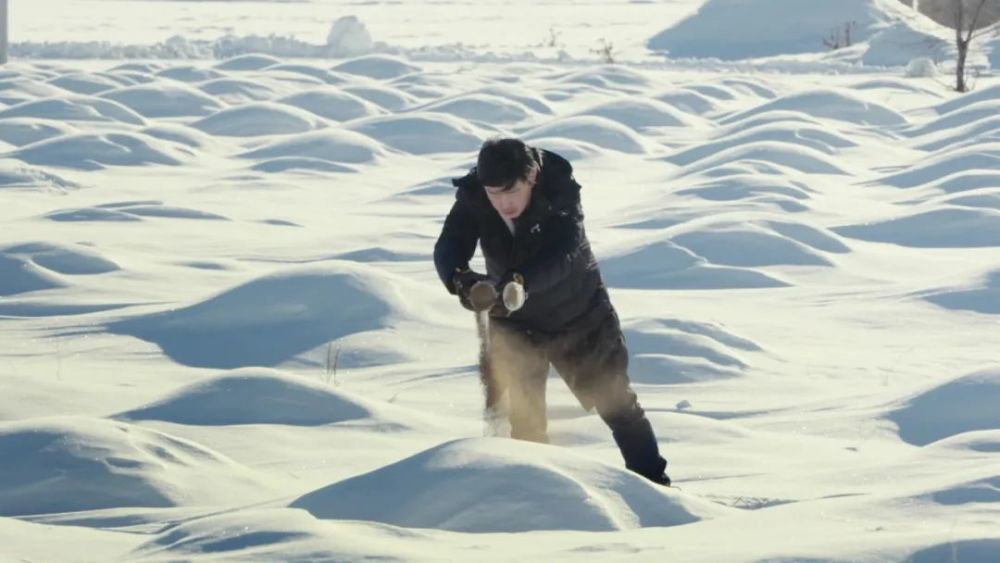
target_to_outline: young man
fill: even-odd
[[[557,154],[526,145],[522,140],[490,139],[481,147],[476,166],[463,178],[452,180],[458,191],[433,252],[438,275],[450,293],[458,295],[462,305],[473,311],[488,311],[489,324],[483,369],[488,411],[499,408],[499,398],[506,392],[512,438],[547,442],[545,388],[550,362],[586,410],[595,409],[611,430],[627,468],[659,484],[670,485],[653,430],[632,389],[627,375],[628,355],[620,325],[584,231],[579,184],[575,181],[570,163]],[[486,275],[471,271],[468,265],[479,243],[486,262]]]

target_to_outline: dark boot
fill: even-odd
[[[621,452],[625,462],[626,468],[658,484],[670,486],[671,482],[665,471],[667,461],[660,455],[657,442],[650,423],[640,406],[636,403],[634,408],[624,415],[611,420],[606,420],[612,431],[613,437]]]

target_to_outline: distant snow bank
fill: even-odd
[[[674,58],[716,58],[724,60],[742,60],[802,55],[821,56],[826,59],[880,66],[905,66],[914,58],[953,59],[954,49],[947,30],[904,6],[896,0],[813,0],[807,3],[796,0],[707,0],[694,14],[653,36],[647,43],[648,48]],[[973,52],[973,65],[988,65],[995,62]],[[776,21],[795,22],[795,25],[774,27]]]
[[[272,34],[268,36],[253,35],[237,36],[229,34],[213,40],[191,39],[177,34],[164,41],[153,44],[128,45],[103,41],[53,41],[11,43],[10,54],[13,58],[46,59],[221,59],[249,53],[261,53],[284,57],[322,58],[329,57],[350,57],[373,52],[376,47],[366,26],[355,16],[343,16],[334,22],[328,35],[326,44],[320,45],[308,43],[291,37]]]
[[[709,0],[696,14],[653,36],[647,43],[649,56],[666,55],[664,63],[648,57],[637,61],[619,58],[618,62],[642,66],[660,66],[665,63],[671,67],[747,71],[800,72],[862,72],[908,65],[913,59],[953,60],[954,48],[945,29],[896,5],[894,0],[819,0],[807,8],[792,0],[753,0],[744,4],[730,0]],[[476,48],[460,43],[406,47],[373,40],[364,22],[352,14],[334,20],[324,44],[309,43],[288,35],[226,35],[213,39],[198,39],[177,35],[153,44],[125,44],[102,41],[31,41],[10,44],[12,58],[31,59],[80,59],[185,60],[225,59],[253,53],[283,58],[346,58],[375,53],[400,56],[415,61],[440,62],[530,62],[592,65],[598,58],[576,57],[564,51],[555,58],[540,57],[530,50],[522,52],[495,52],[487,45]],[[995,40],[974,51],[970,59],[971,66],[999,68],[1000,46]],[[776,35],[771,22],[791,19],[799,22]],[[848,34],[851,45],[832,50],[823,41],[846,44]],[[734,30],[730,23],[735,9],[742,27]]]

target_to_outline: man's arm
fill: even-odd
[[[475,252],[479,234],[478,227],[473,216],[461,200],[456,199],[451,210],[445,219],[441,233],[435,245],[434,252],[435,265],[440,279],[451,294],[456,294],[453,278],[457,272],[468,269],[468,264]]]

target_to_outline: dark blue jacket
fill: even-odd
[[[579,184],[575,181],[570,163],[562,157],[549,151],[532,148],[542,167],[527,209],[514,220],[515,234],[511,234],[499,213],[493,208],[473,168],[464,177],[452,180],[457,189],[455,201],[445,221],[434,251],[434,259],[439,276],[450,293],[455,293],[452,279],[456,271],[467,267],[479,242],[486,263],[487,275],[496,282],[510,278],[515,271],[523,276],[527,300],[521,309],[510,314],[497,308],[490,312],[495,320],[526,332],[553,335],[575,330],[593,328],[612,310],[597,264],[584,230]]]

